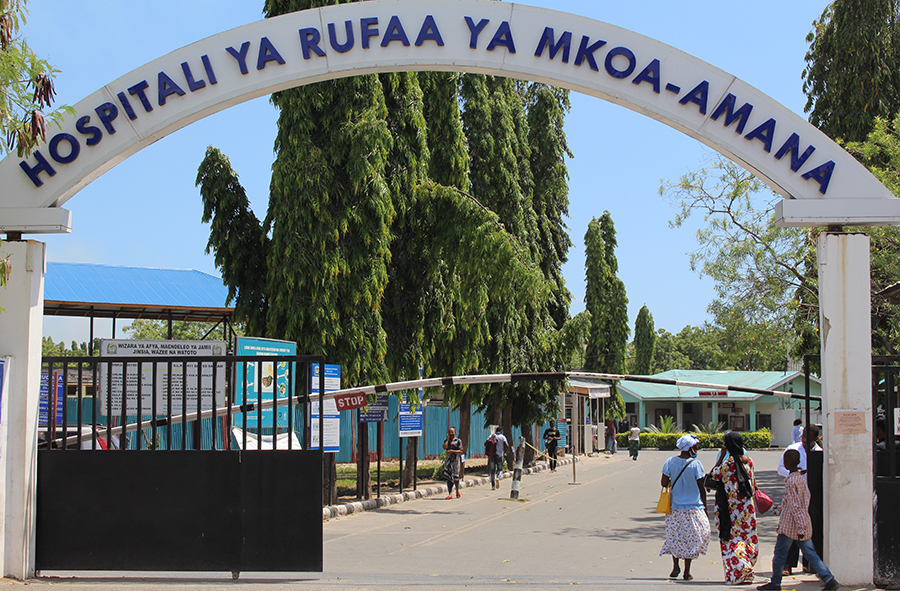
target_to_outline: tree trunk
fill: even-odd
[[[459,423],[458,436],[462,443],[464,453],[468,454],[467,448],[470,439],[471,421],[471,397],[470,393],[466,392],[463,397],[458,407],[459,413]],[[475,453],[478,453],[477,448]]]
[[[368,500],[372,498],[372,492],[370,472],[369,447],[369,424],[357,422],[357,490],[356,494],[358,500]]]
[[[504,406],[502,410],[501,425],[503,427],[503,431],[510,446],[510,451],[504,453],[508,468],[512,470],[515,463],[515,450],[517,443],[514,439],[512,433],[512,427],[511,408],[508,406]]]
[[[408,437],[407,440],[406,456],[403,475],[402,474],[404,488],[412,488],[414,477],[417,467],[417,455],[418,437]]]
[[[333,453],[325,453],[323,460],[323,502],[325,506],[334,505],[337,501],[337,486],[336,463],[336,455]]]
[[[528,425],[523,428],[523,434],[528,445],[525,447],[524,458],[524,466],[531,466],[534,462],[535,453],[531,446],[537,447],[534,444],[533,429],[533,425]]]
[[[493,403],[492,416],[491,425],[502,425],[502,412],[501,395],[499,390],[495,387],[493,394]]]

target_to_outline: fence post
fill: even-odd
[[[516,457],[513,475],[511,493],[510,498],[514,500],[519,500],[519,491],[521,478],[523,470],[524,454],[524,446],[525,438],[520,435],[516,450]]]

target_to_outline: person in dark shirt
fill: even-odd
[[[555,421],[551,420],[549,428],[544,431],[543,436],[546,452],[550,457],[550,471],[555,473],[557,464],[556,460],[557,454],[558,443],[561,438],[560,432],[556,427]]]

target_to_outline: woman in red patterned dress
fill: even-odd
[[[753,496],[753,461],[744,454],[742,437],[737,432],[728,432],[724,437],[725,445],[721,450],[716,464],[711,473],[713,479],[723,483],[724,494],[720,492],[717,496],[715,515],[716,527],[718,531],[726,584],[733,585],[752,583],[754,578],[753,570],[758,556],[755,506]]]

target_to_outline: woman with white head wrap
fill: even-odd
[[[677,578],[681,572],[679,558],[685,561],[683,580],[693,580],[690,572],[691,562],[707,551],[710,533],[710,525],[706,510],[705,470],[697,457],[699,440],[691,434],[683,434],[675,444],[681,453],[667,460],[662,469],[661,486],[666,487],[671,486],[671,512],[666,515],[666,539],[659,555],[671,554],[673,558],[673,568],[669,578]]]

